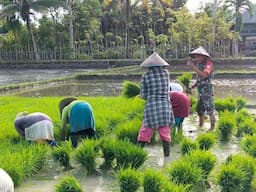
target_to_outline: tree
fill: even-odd
[[[49,7],[60,5],[63,2],[59,0],[16,0],[4,6],[0,12],[0,16],[9,17],[15,15],[16,15],[22,19],[26,24],[27,29],[32,43],[35,57],[36,60],[40,60],[40,56],[38,50],[34,37],[32,30],[31,23],[31,18],[30,18],[33,14],[32,10],[37,11],[45,10]]]
[[[235,29],[234,34],[239,34],[241,30],[242,26],[242,13],[249,11],[249,12],[252,17],[253,6],[252,2],[249,0],[225,0],[224,4],[225,8],[225,9],[229,9],[233,10],[233,17],[235,21]],[[238,38],[235,38],[234,41],[234,56],[238,56],[238,44],[237,42],[239,37],[236,35],[234,36]]]

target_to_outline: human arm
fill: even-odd
[[[202,70],[204,71],[199,70],[197,66],[190,60],[192,59],[189,59],[187,63],[187,67],[188,66],[194,71],[198,74],[197,75],[203,79],[207,78],[209,75],[209,70]],[[196,87],[196,83],[195,86],[194,87]],[[192,88],[194,86],[190,87]]]
[[[69,109],[67,105],[63,110],[61,118],[61,138],[62,140],[66,140],[67,138],[67,131],[68,117]]]

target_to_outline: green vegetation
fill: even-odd
[[[80,185],[77,181],[75,177],[71,176],[66,176],[62,178],[60,182],[56,185],[56,192],[81,192],[83,191]]]
[[[118,176],[120,187],[120,191],[123,192],[136,192],[139,187],[140,187],[141,181],[141,177],[140,172],[137,171],[133,169],[129,168],[125,169],[121,169],[119,172]]]

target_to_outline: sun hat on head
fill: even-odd
[[[202,55],[210,58],[211,57],[207,52],[201,45],[200,47],[196,49],[189,53],[189,56],[194,57],[192,56],[198,55]]]
[[[79,100],[75,97],[69,97],[62,99],[59,103],[59,109],[61,116],[62,114],[62,112],[64,108],[72,102],[76,100]]]
[[[155,52],[149,56],[144,62],[139,65],[142,67],[159,67],[164,66],[168,66],[170,65]]]

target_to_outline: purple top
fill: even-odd
[[[14,125],[16,129],[20,135],[25,136],[25,129],[29,127],[35,123],[45,120],[47,120],[51,121],[50,117],[44,114],[39,112],[35,112],[30,114],[18,117],[15,120]]]

